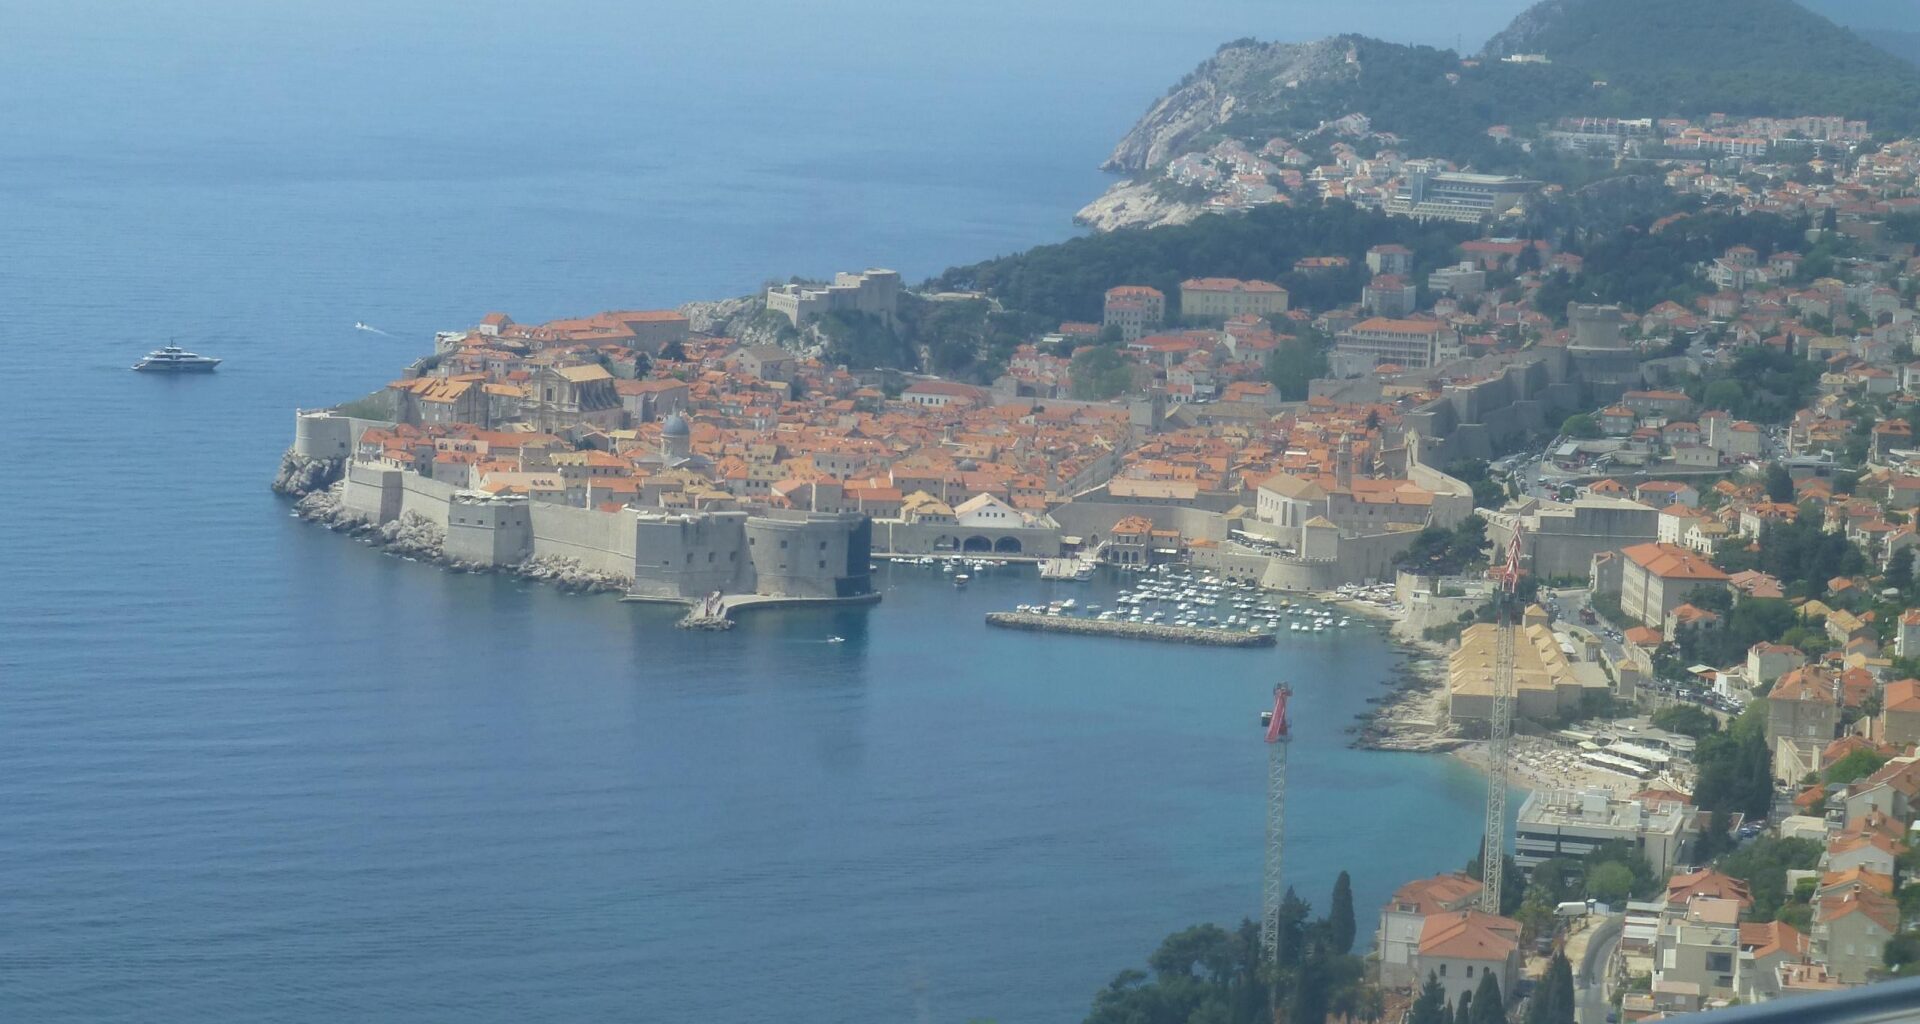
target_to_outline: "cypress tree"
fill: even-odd
[[[1570,961],[1562,954],[1555,954],[1546,976],[1553,982],[1551,997],[1543,1024],[1574,1024],[1576,1012],[1576,996]]]
[[[1472,1001],[1472,1020],[1467,1024],[1506,1024],[1506,1020],[1502,995],[1498,981],[1492,971],[1488,971],[1483,974]]]
[[[1472,1020],[1472,1003],[1474,994],[1472,990],[1467,990],[1462,992],[1455,1008],[1453,1016],[1456,1023]]]
[[[1344,869],[1337,877],[1332,893],[1328,919],[1330,951],[1337,955],[1346,955],[1352,952],[1357,930],[1350,876]]]
[[[1550,1007],[1557,979],[1555,974],[1550,968],[1535,988],[1531,997],[1524,1019],[1524,1024],[1544,1024]]]

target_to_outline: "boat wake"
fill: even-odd
[[[377,334],[386,337],[392,337],[392,335],[385,331],[364,322],[356,322],[353,327],[357,330]]]

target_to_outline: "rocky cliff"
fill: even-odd
[[[1225,45],[1149,109],[1113,150],[1102,169],[1135,174],[1155,168],[1182,153],[1195,138],[1217,128],[1246,107],[1266,108],[1285,103],[1286,93],[1304,82],[1354,75],[1356,66],[1349,61],[1357,37],[1341,36],[1304,44],[1266,43],[1244,40]]]
[[[1074,218],[1076,222],[1102,232],[1128,227],[1153,227],[1187,223],[1206,212],[1200,205],[1164,198],[1151,184],[1128,180],[1113,185],[1101,196],[1078,211]]]

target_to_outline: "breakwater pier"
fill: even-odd
[[[1039,632],[1052,632],[1088,636],[1099,636],[1225,647],[1268,647],[1275,645],[1276,637],[1272,632],[1235,632],[1226,630],[1122,621],[1111,621],[1019,612],[992,612],[985,615],[988,626]]]

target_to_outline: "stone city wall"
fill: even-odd
[[[390,428],[395,425],[392,421],[357,418],[343,415],[332,410],[296,411],[296,433],[293,449],[296,454],[309,458],[327,459],[348,457],[364,432],[371,428]]]
[[[1095,538],[1105,539],[1110,535],[1114,524],[1129,516],[1140,516],[1151,520],[1158,529],[1176,529],[1189,540],[1226,541],[1230,527],[1238,523],[1217,512],[1179,506],[1129,505],[1075,501],[1053,508],[1050,513],[1066,535],[1083,537],[1090,545]]]
[[[933,523],[910,523],[888,520],[875,520],[873,549],[880,553],[902,555],[948,554],[961,553],[1031,558],[1051,558],[1060,556],[1062,531],[1052,528],[972,527]]]
[[[635,571],[635,515],[630,512],[603,512],[597,510],[534,502],[529,504],[534,556],[569,559],[589,571],[632,578]]]

